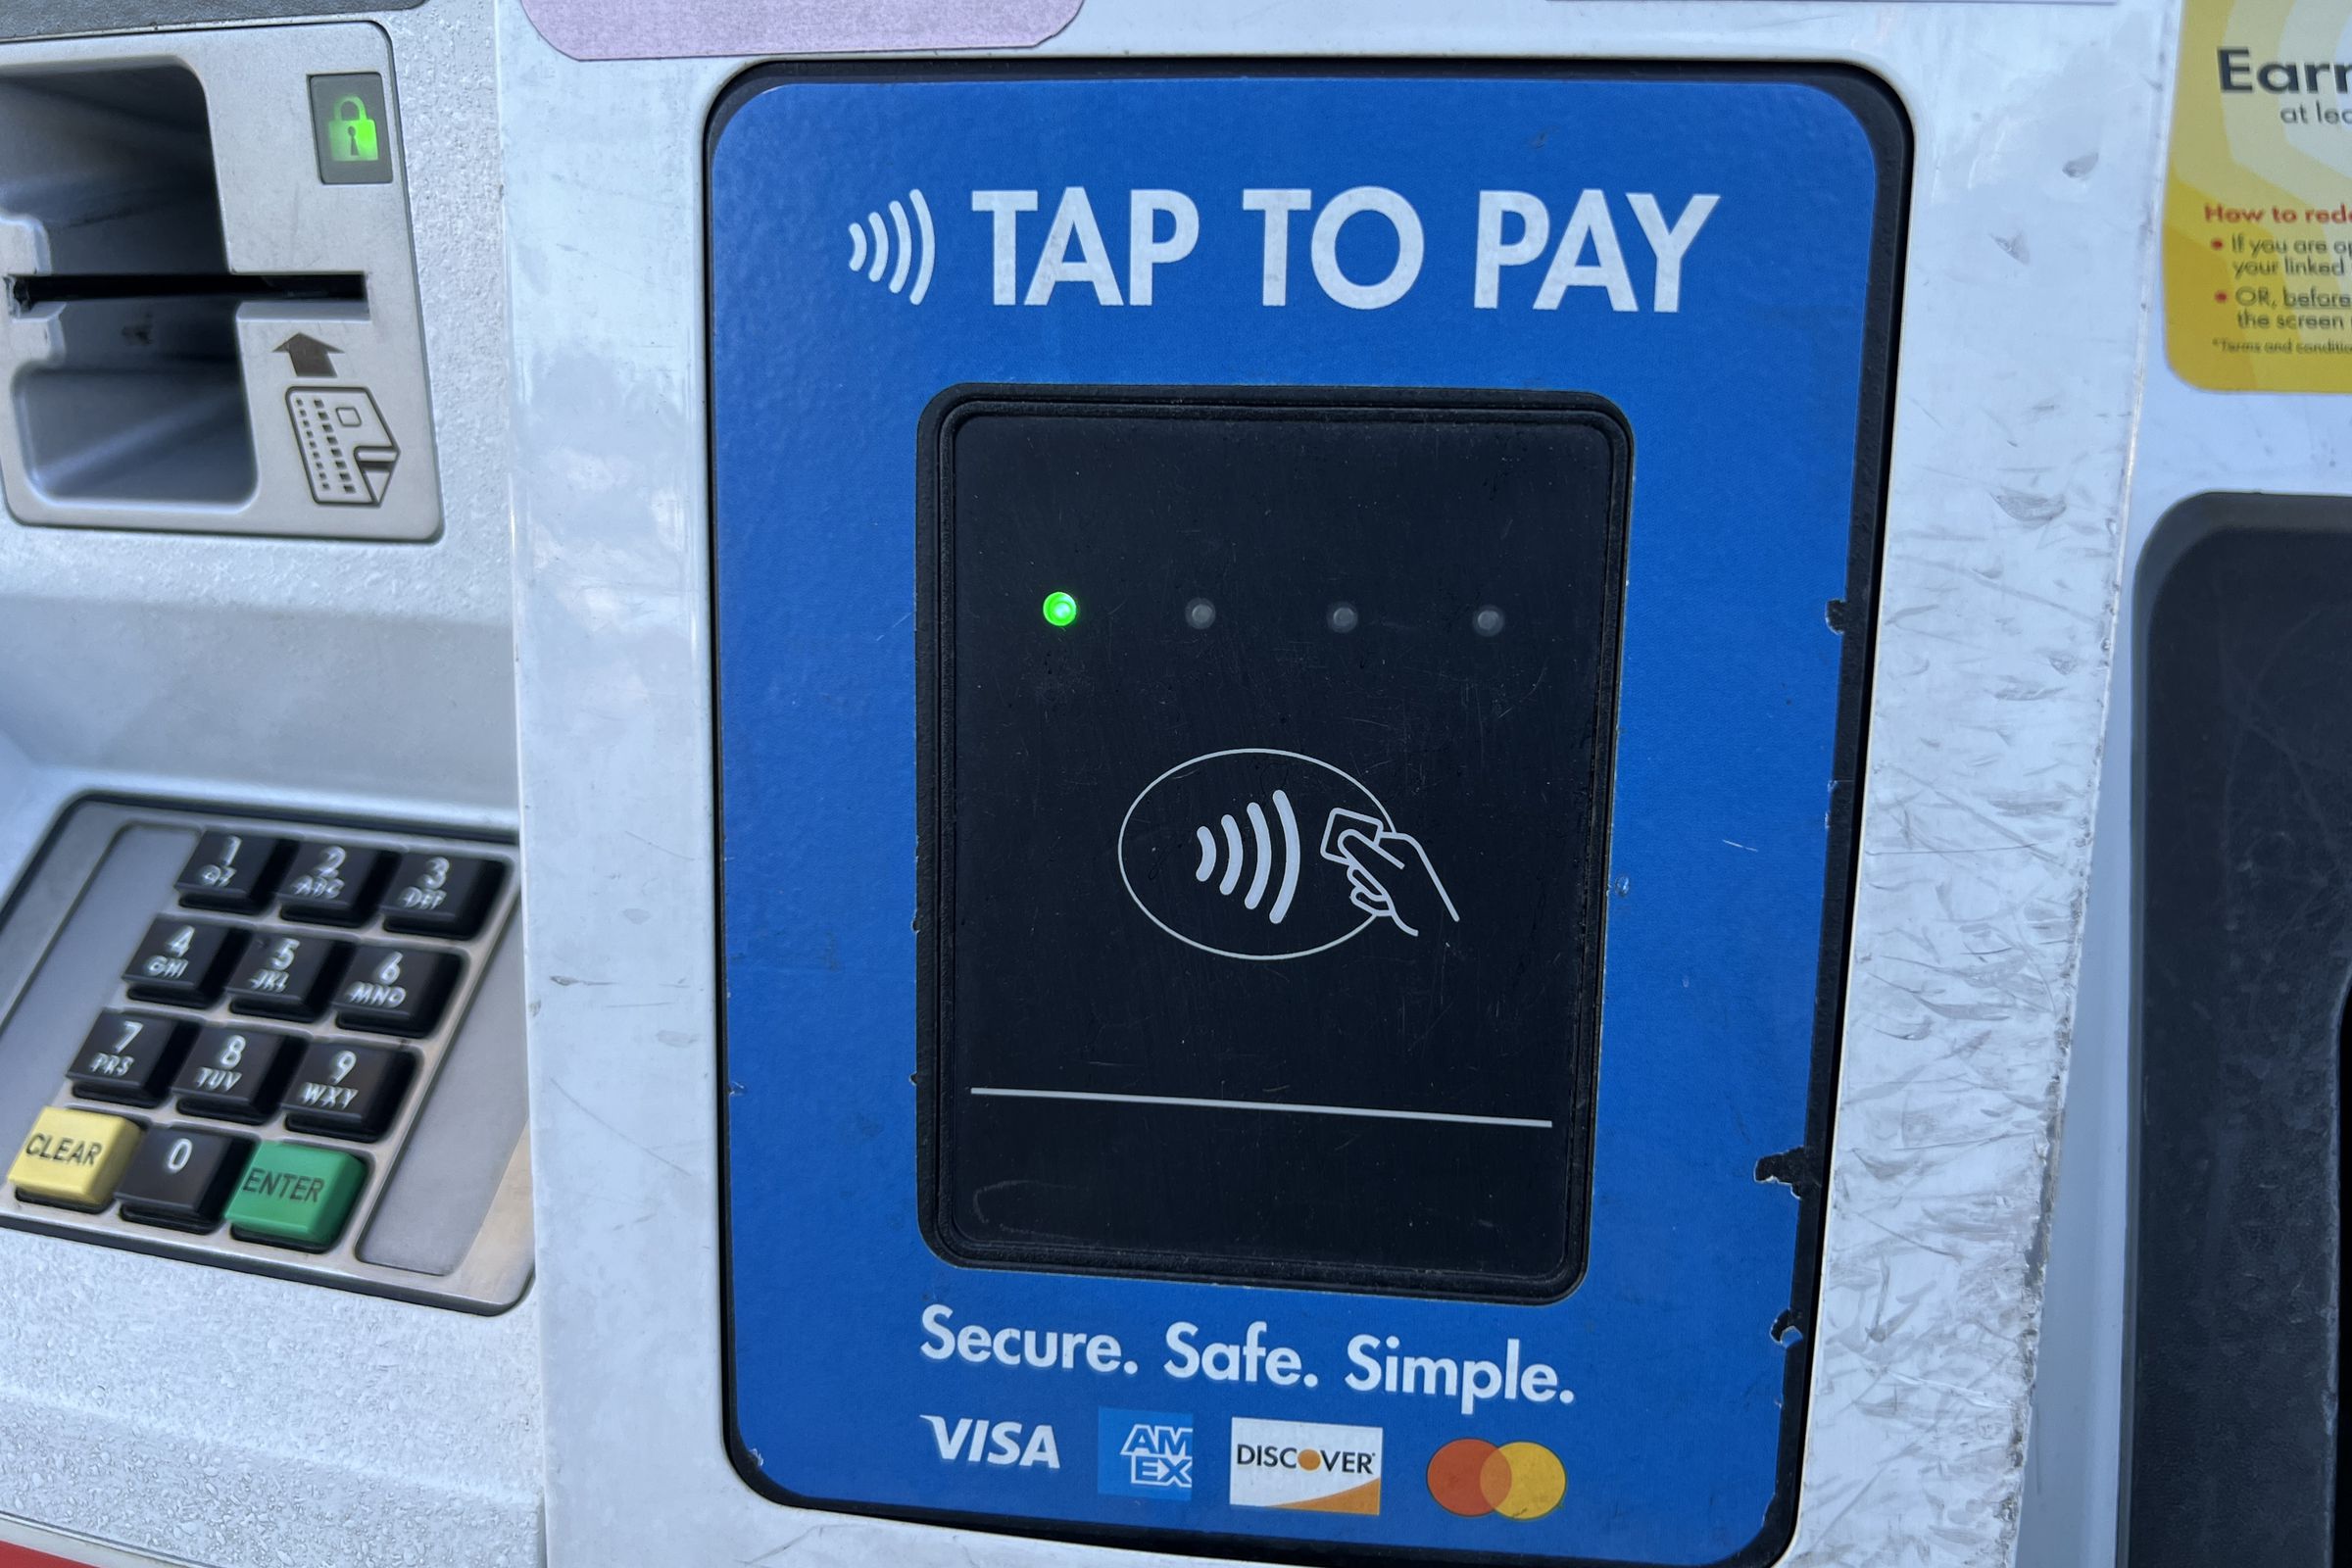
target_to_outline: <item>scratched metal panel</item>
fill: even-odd
[[[2074,999],[2143,306],[2169,6],[1812,8],[1772,4],[1530,8],[1507,0],[1364,0],[1339,28],[1324,8],[1232,0],[1088,6],[1047,51],[1076,55],[1341,52],[1852,60],[1893,81],[1915,122],[1917,149],[1869,776],[1810,1432],[1794,1562],[1850,1565],[2006,1563],[2015,1541],[2050,1181]],[[704,1554],[830,1562],[1102,1564],[1119,1555],[925,1527],[797,1512],[754,1498],[725,1465],[720,1430],[709,631],[701,166],[705,112],[734,71],[726,62],[572,64],[502,0],[500,70],[506,104],[517,421],[515,511],[525,779],[538,1192],[540,1259],[549,1381],[551,1551],[589,1562],[674,1556],[681,1518]]]
[[[2093,870],[2085,923],[2082,978],[2067,1094],[2064,1142],[2048,1245],[2049,1260],[2032,1450],[2021,1513],[2017,1568],[2074,1568],[2116,1561],[2123,1463],[2118,1419],[2123,1406],[2132,1116],[2131,1018],[2135,962],[2132,771],[2126,763],[2138,742],[2132,704],[2119,698],[2111,707]],[[2123,575],[2124,603],[2137,603],[2139,574],[2161,569],[2179,531],[2157,525],[2179,502],[2215,490],[2288,496],[2340,492],[2352,456],[2352,430],[2339,400],[2325,396],[2207,392],[2189,387],[2169,370],[2160,318],[2151,321]],[[2114,686],[2120,695],[2140,679],[2133,616],[2118,624]]]

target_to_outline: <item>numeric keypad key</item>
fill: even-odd
[[[238,928],[214,922],[167,917],[153,920],[122,975],[130,995],[138,1000],[201,1007],[212,1004],[244,943],[246,934]]]
[[[316,934],[262,932],[257,934],[224,988],[231,1010],[241,1013],[305,1020],[318,1016],[349,945]]]
[[[261,1123],[273,1109],[306,1043],[301,1037],[271,1030],[214,1026],[200,1030],[171,1088],[182,1112],[249,1123]]]
[[[177,1063],[191,1027],[185,1020],[152,1014],[110,1010],[101,1013],[87,1034],[68,1075],[76,1097],[144,1106],[159,1102]]]
[[[335,995],[336,1021],[343,1027],[419,1038],[432,1032],[464,963],[460,956],[452,952],[412,946],[366,945],[357,949]]]
[[[334,841],[305,840],[297,850],[281,890],[280,913],[289,920],[338,926],[356,926],[365,922],[373,911],[375,898],[394,859],[390,851]]]
[[[173,885],[183,905],[193,907],[244,912],[259,908],[274,891],[291,844],[284,838],[215,830],[204,833]]]
[[[382,903],[384,928],[390,932],[468,940],[479,931],[503,881],[506,866],[499,859],[414,852],[402,857]]]
[[[123,1218],[133,1221],[192,1231],[212,1230],[245,1163],[251,1141],[222,1133],[177,1126],[154,1129],[143,1138],[116,1191]]]
[[[391,1122],[414,1067],[414,1055],[407,1050],[329,1040],[313,1042],[285,1095],[285,1124],[289,1130],[363,1140],[377,1138]]]

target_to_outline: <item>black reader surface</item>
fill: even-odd
[[[959,388],[935,401],[922,429],[920,664],[925,1205],[933,1245],[961,1261],[1544,1298],[1573,1285],[1584,1251],[1630,437],[1613,408],[1572,396],[1378,390]]]

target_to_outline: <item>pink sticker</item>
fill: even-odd
[[[1084,0],[523,0],[523,10],[544,38],[578,61],[970,49],[1034,46],[1055,35],[1076,16]]]

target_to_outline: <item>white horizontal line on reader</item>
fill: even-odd
[[[1542,1119],[1373,1107],[1149,1095],[974,1086],[968,1093],[980,1097],[1168,1105],[1200,1108],[1226,1109],[1539,1129],[1552,1128],[1551,1120]]]

